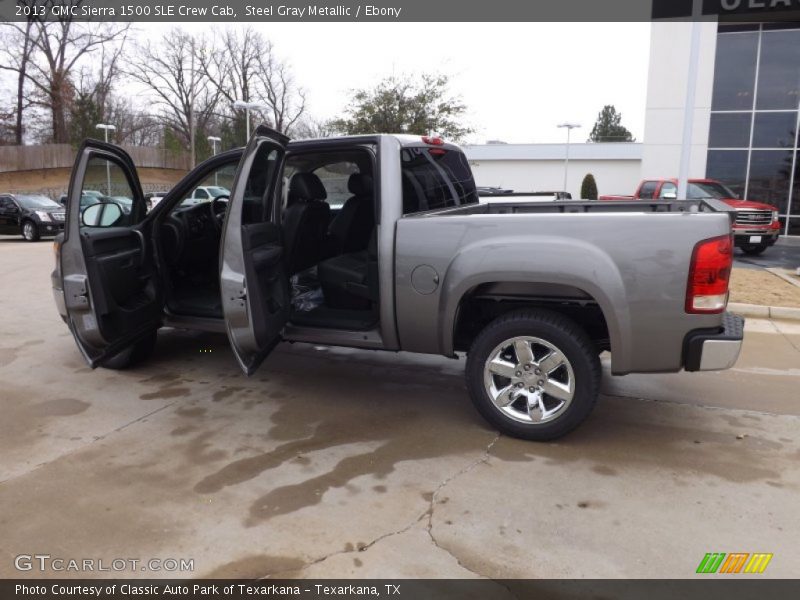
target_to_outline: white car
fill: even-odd
[[[221,196],[230,196],[230,192],[228,189],[221,186],[199,186],[193,190],[192,194],[185,199],[181,204],[183,206],[192,206],[204,202],[209,202]]]

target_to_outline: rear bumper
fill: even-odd
[[[722,328],[717,329],[704,329],[691,331],[686,336],[684,342],[684,367],[686,371],[697,371],[722,370],[730,368],[736,363],[741,349],[743,338],[744,318],[727,312],[723,316]]]

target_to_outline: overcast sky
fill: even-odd
[[[495,138],[512,143],[565,141],[565,130],[556,129],[558,122],[571,121],[582,124],[583,130],[573,131],[573,141],[585,141],[603,104],[614,104],[623,114],[623,122],[639,141],[643,138],[650,28],[650,23],[254,23],[273,43],[278,54],[290,62],[298,82],[308,91],[308,110],[317,119],[335,118],[344,107],[353,88],[369,87],[393,71],[399,74],[431,70],[450,75],[454,92],[460,95],[469,109],[467,119],[476,132],[468,140],[476,143]],[[169,29],[171,24],[146,24],[148,37]],[[175,23],[191,32],[207,30],[216,25]],[[228,24],[224,27],[242,27],[242,24]]]

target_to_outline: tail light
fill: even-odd
[[[441,146],[445,144],[442,138],[436,135],[432,135],[430,136],[422,136],[422,142],[426,144],[436,146]]]
[[[733,259],[733,243],[730,234],[701,241],[694,247],[690,267],[685,306],[685,312],[698,314],[719,313],[725,309],[727,303],[729,282]]]

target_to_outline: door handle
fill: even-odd
[[[142,232],[137,229],[130,230],[137,236],[141,250],[141,252],[138,266],[143,266],[145,262],[146,256],[146,244],[144,236]]]

